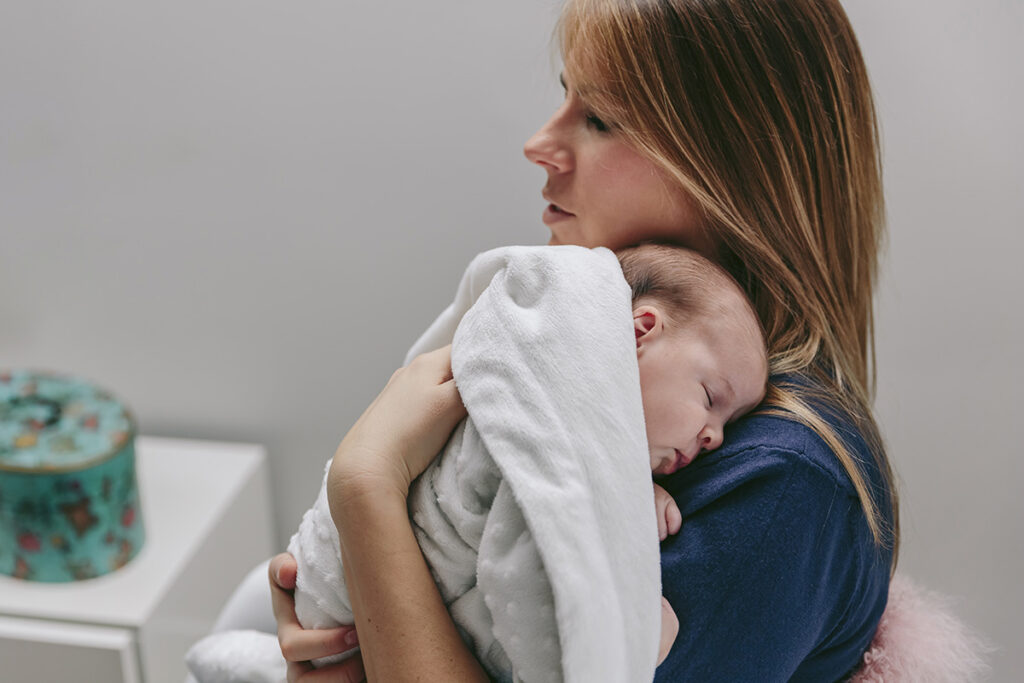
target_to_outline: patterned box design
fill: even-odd
[[[0,370],[0,573],[34,581],[63,582],[92,578],[119,569],[138,553],[145,539],[139,504],[134,453],[135,423],[129,411],[111,395],[81,379],[42,372]]]

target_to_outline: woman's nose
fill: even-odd
[[[573,169],[573,155],[565,133],[563,129],[564,105],[524,144],[524,154],[528,160],[541,166],[551,173],[564,173]]]

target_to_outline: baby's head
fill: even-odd
[[[669,474],[690,463],[700,452],[717,448],[722,442],[724,426],[757,406],[764,397],[768,373],[766,349],[762,330],[751,304],[737,282],[719,266],[692,251],[674,246],[646,244],[617,251],[625,278],[632,289],[634,322],[643,405],[652,471],[656,474]]]

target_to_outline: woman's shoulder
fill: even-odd
[[[742,517],[756,507],[762,509],[780,500],[800,500],[804,513],[813,513],[812,508],[838,522],[835,516],[840,508],[848,514],[847,522],[862,528],[866,522],[858,494],[851,477],[835,452],[817,431],[787,413],[762,409],[743,417],[727,427],[723,444],[715,451],[702,455],[688,466],[659,482],[677,499],[684,514],[715,504],[720,499],[730,495],[730,509]],[[819,401],[811,407],[842,443],[871,488],[884,500],[886,485],[866,436],[852,417]],[[787,507],[773,512],[776,517],[786,517]],[[849,505],[837,506],[836,501],[845,498],[851,500]],[[790,508],[790,514],[801,514]],[[811,395],[822,395],[810,390]]]
[[[823,532],[860,536],[871,534],[856,487],[840,460],[822,437],[811,428],[792,417],[761,412],[745,416],[727,428],[724,443],[716,451],[702,455],[687,467],[658,482],[676,499],[684,518],[714,510],[713,519],[724,520],[723,524],[741,523],[748,527],[751,519],[768,520],[810,533]],[[886,486],[866,437],[858,430],[854,421],[835,411],[821,411],[822,415],[844,444],[879,501],[888,499]]]
[[[665,487],[671,491],[679,487],[690,489],[690,496],[696,495],[695,486],[707,493],[722,493],[734,487],[756,480],[764,481],[774,479],[782,480],[790,486],[803,481],[803,486],[818,489],[824,497],[837,490],[851,496],[857,496],[852,482],[835,455],[823,439],[810,428],[794,419],[775,415],[754,414],[742,418],[727,428],[722,446],[713,452],[702,455],[687,467],[668,478]],[[864,439],[847,425],[835,425],[849,447],[860,462],[874,461]],[[873,473],[868,473],[869,478],[874,479]]]
[[[828,445],[809,427],[785,417],[755,413],[732,424],[723,445],[660,482],[674,497],[683,515],[682,531],[662,544],[663,591],[672,605],[686,605],[687,622],[681,625],[679,642],[659,672],[658,681],[684,678],[746,680],[762,679],[837,680],[855,664],[869,641],[885,603],[889,552],[875,547],[852,483]],[[873,461],[863,439],[849,424],[831,423],[859,460]],[[701,638],[682,637],[689,630],[703,634]]]
[[[770,468],[784,464],[789,467],[813,468],[842,488],[854,492],[850,479],[832,450],[814,430],[793,418],[769,414],[753,414],[740,419],[727,429],[722,447],[706,459],[706,465],[717,464],[735,466],[743,461],[756,468]],[[860,461],[872,460],[864,437],[845,420],[831,423]]]

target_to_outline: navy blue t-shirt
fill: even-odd
[[[663,593],[679,617],[680,631],[669,655],[656,672],[657,681],[841,681],[859,662],[875,631],[887,599],[891,552],[875,545],[853,485],[833,453],[813,431],[790,419],[754,415],[741,419],[727,429],[725,445],[674,474],[657,480],[672,494],[682,513],[682,529],[661,544]],[[862,462],[873,486],[882,486],[872,457],[860,436],[847,427],[843,433]]]

